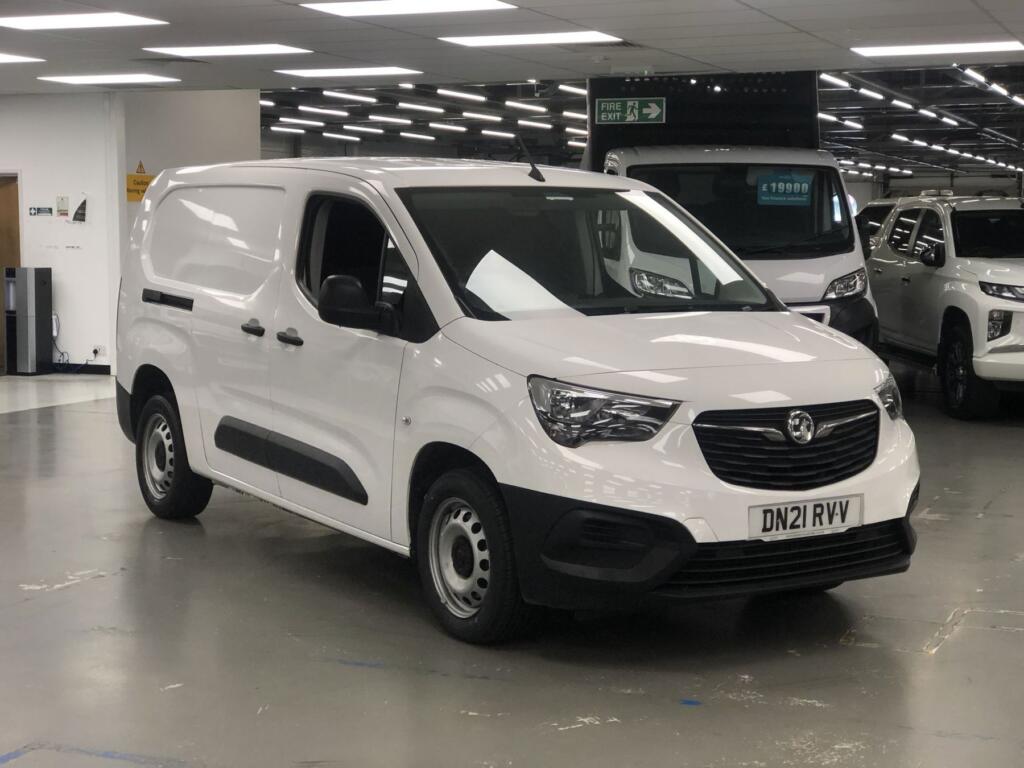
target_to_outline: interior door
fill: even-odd
[[[2,277],[4,268],[20,266],[20,242],[18,196],[18,182],[15,176],[0,177],[0,288],[2,288]],[[6,373],[6,333],[4,312],[0,311],[0,373]],[[0,299],[0,304],[5,303]]]
[[[902,279],[904,275],[906,256],[910,249],[914,230],[921,209],[910,209],[897,212],[890,223],[887,238],[876,246],[867,262],[871,288],[878,310],[881,341],[904,344],[904,334],[902,324]]]
[[[400,305],[410,272],[401,251],[410,252],[387,208],[368,185],[358,184],[337,193],[310,196],[293,274],[282,282],[277,323],[272,332],[271,390],[275,411],[275,431],[283,461],[277,466],[282,497],[320,515],[378,537],[390,538],[391,477],[396,411],[401,368],[406,342],[387,334],[330,324],[320,319],[317,309],[320,285],[332,274],[357,277],[370,304],[382,301]]]
[[[920,258],[922,251],[939,244],[945,245],[946,239],[941,216],[937,211],[929,209],[923,211],[919,220],[912,248],[907,257],[901,284],[903,300],[901,305],[902,317],[901,324],[904,328],[906,344],[921,351],[932,353],[936,351],[941,314],[938,310],[938,301],[943,279],[936,268],[923,264]]]

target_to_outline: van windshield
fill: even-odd
[[[777,304],[741,265],[664,196],[640,191],[538,187],[468,188],[409,188],[398,192],[436,258],[454,294],[472,317],[495,320],[550,315],[591,315],[654,312],[777,310]]]
[[[998,210],[973,210],[953,211],[952,221],[957,256],[972,258],[1024,258],[1024,209],[1000,209]]]
[[[854,241],[848,206],[838,174],[834,168],[821,166],[720,163],[716,164],[684,164],[631,166],[628,170],[629,176],[646,182],[666,193],[693,214],[742,258],[780,259],[818,257],[852,251]]]

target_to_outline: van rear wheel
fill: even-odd
[[[212,482],[193,473],[189,465],[179,417],[175,406],[166,396],[158,395],[148,399],[140,414],[136,434],[136,466],[140,489],[148,507],[155,516],[165,519],[182,519],[195,517],[205,509],[212,494]]]
[[[525,625],[529,609],[522,599],[516,574],[510,530],[500,494],[494,484],[473,469],[458,469],[446,473],[433,483],[425,496],[416,531],[417,566],[424,596],[438,620],[451,635],[466,642],[482,644],[495,643],[514,638]]]

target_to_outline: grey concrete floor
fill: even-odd
[[[0,413],[0,765],[28,768],[47,766],[487,766],[1024,766],[1024,531],[1024,408],[1017,406],[995,423],[956,423],[939,413],[927,377],[920,376],[922,394],[908,401],[909,416],[918,436],[924,474],[917,555],[908,574],[845,585],[823,597],[753,599],[691,605],[637,615],[551,618],[525,640],[503,648],[468,647],[441,634],[420,600],[413,567],[396,556],[228,491],[216,490],[209,509],[193,524],[151,519],[136,489],[131,448],[117,429],[112,399]]]

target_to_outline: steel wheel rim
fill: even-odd
[[[490,585],[490,555],[483,523],[474,509],[463,499],[449,497],[439,505],[431,523],[428,558],[435,591],[449,612],[461,619],[471,618],[479,612]]]
[[[152,497],[159,501],[167,497],[172,485],[175,472],[175,452],[172,432],[169,424],[162,414],[153,414],[145,426],[142,453],[143,473],[147,488]]]

